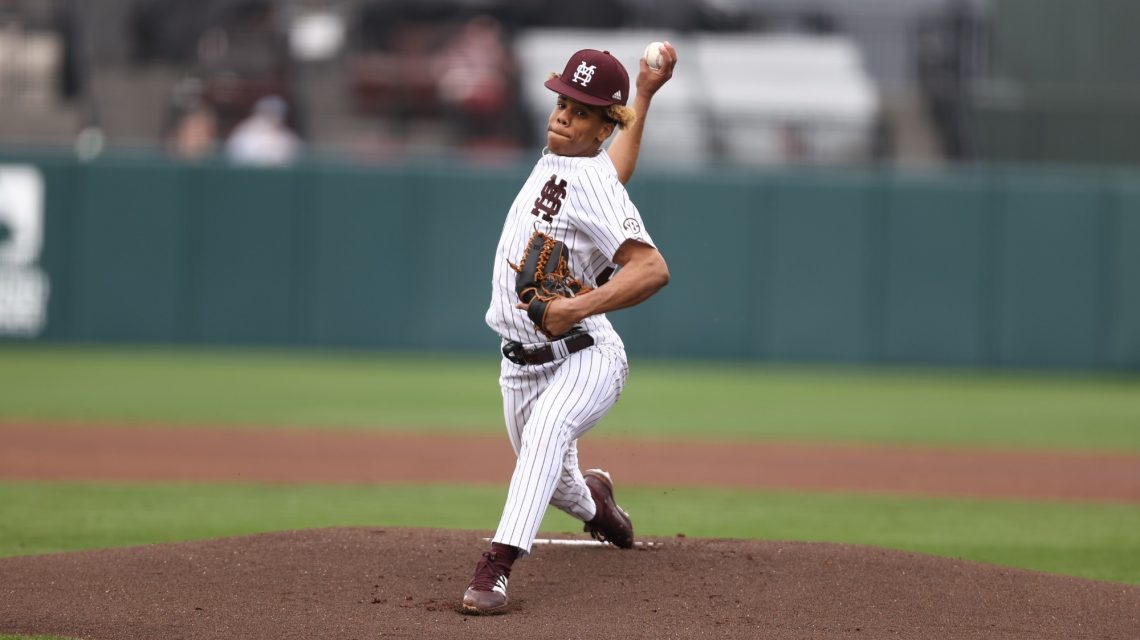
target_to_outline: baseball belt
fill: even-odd
[[[571,332],[561,339],[535,347],[525,347],[522,343],[515,341],[509,341],[504,344],[502,351],[505,358],[518,365],[539,365],[548,363],[585,349],[595,344],[594,338],[588,333],[579,329]]]

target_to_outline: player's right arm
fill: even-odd
[[[637,90],[633,100],[632,107],[637,117],[634,123],[627,128],[619,132],[608,150],[611,159],[617,170],[619,179],[624,185],[631,179],[636,168],[646,118],[652,97],[672,76],[677,60],[676,48],[666,41],[664,48],[665,52],[660,70],[654,70],[650,68],[644,58],[639,59],[639,71],[636,83]]]

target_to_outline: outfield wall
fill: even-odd
[[[1140,370],[1140,173],[991,169],[964,172],[917,174],[883,173],[639,174],[629,189],[672,268],[672,285],[642,307],[613,314],[632,352],[673,356],[760,358],[781,361],[886,362]],[[495,349],[498,343],[483,324],[494,248],[505,212],[529,168],[307,166],[286,170],[247,170],[219,166],[179,166],[156,160],[113,158],[83,164],[66,158],[7,158],[0,166],[34,165],[42,179],[42,244],[29,260],[29,243],[10,213],[0,239],[0,315],[32,303],[29,270],[39,269],[48,284],[41,326],[13,332],[9,316],[8,338],[62,341],[344,346],[378,348]],[[0,173],[0,222],[6,197]],[[22,252],[9,250],[21,234]]]

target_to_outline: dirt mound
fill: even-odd
[[[242,639],[485,638],[597,637],[610,638],[989,638],[1135,638],[1140,625],[1140,587],[1032,572],[936,557],[859,546],[746,540],[652,539],[655,545],[624,552],[610,547],[543,545],[516,566],[510,585],[514,611],[504,616],[474,618],[457,613],[457,602],[486,543],[476,532],[404,529],[333,528],[149,546],[0,559],[0,632],[56,634],[95,639]]]

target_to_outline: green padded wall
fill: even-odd
[[[753,341],[752,328],[762,322],[765,293],[764,264],[768,255],[765,223],[771,216],[766,189],[735,177],[713,177],[699,184],[681,184],[665,177],[645,179],[637,177],[629,189],[649,231],[669,264],[672,281],[661,294],[637,308],[618,312],[612,318],[630,349],[661,344],[672,345],[678,354],[719,357],[736,357],[753,355],[758,346]],[[630,315],[636,316],[637,323],[626,321]]]
[[[1100,359],[1104,322],[1105,275],[1101,258],[1104,251],[1104,194],[1081,181],[1060,175],[1010,178],[1002,185],[1002,204],[990,232],[1000,235],[999,271],[997,275],[998,299],[993,320],[998,323],[997,361],[1002,364],[1025,365],[1090,366]]]
[[[408,239],[415,235],[417,222],[411,193],[405,186],[406,176],[400,173],[384,174],[360,170],[320,170],[314,183],[313,215],[312,308],[302,322],[302,333],[318,344],[342,346],[396,347],[409,332],[416,317],[407,311],[410,282],[407,271],[414,266],[407,253]]]
[[[181,327],[187,310],[181,300],[187,263],[184,251],[185,226],[180,186],[185,174],[171,165],[107,162],[82,166],[72,186],[76,193],[70,245],[73,250],[75,337],[83,340],[172,341],[182,337]]]
[[[416,209],[419,213],[415,231],[408,240],[409,254],[404,276],[418,280],[406,301],[419,317],[405,337],[409,346],[424,348],[463,348],[475,345],[498,350],[499,341],[483,321],[490,295],[490,276],[496,248],[506,214],[526,176],[484,171],[447,169],[418,173],[412,183]]]
[[[264,344],[287,343],[294,339],[296,311],[303,302],[309,243],[297,240],[303,229],[302,212],[308,211],[309,174],[290,171],[263,171],[213,167],[194,171],[195,184],[185,195],[193,205],[196,227],[193,242],[196,259],[195,290],[191,292],[196,302],[197,338],[207,342]]]
[[[772,283],[767,298],[766,323],[762,331],[765,352],[779,359],[855,361],[871,357],[872,309],[875,294],[872,290],[871,271],[873,252],[882,250],[875,235],[878,212],[874,198],[878,193],[872,181],[849,176],[789,176],[775,188],[769,256],[763,256]]]
[[[79,334],[75,292],[79,273],[76,257],[80,236],[77,225],[79,192],[79,169],[72,161],[55,159],[37,163],[45,182],[44,215],[44,243],[41,257],[42,267],[50,276],[50,290],[47,311],[47,320],[43,336],[47,339],[73,339]]]
[[[1108,354],[1106,361],[1113,366],[1140,369],[1140,180],[1121,180],[1114,183],[1116,187],[1110,229],[1108,286],[1113,303],[1110,308],[1111,323],[1108,335]]]
[[[640,307],[611,313],[632,354],[795,361],[930,363],[983,366],[1140,369],[1140,174],[1128,171],[1049,171],[985,167],[955,172],[639,173],[629,190],[671,268],[672,284]],[[257,170],[109,158],[90,163],[50,157],[11,160],[39,165],[46,184],[43,266],[51,280],[49,318],[42,340],[329,346],[494,351],[498,342],[483,321],[495,248],[503,217],[530,167],[473,168],[456,166],[376,167],[301,166],[285,170]]]
[[[986,284],[988,261],[986,240],[989,186],[985,180],[921,177],[915,179],[894,181],[886,204],[887,226],[886,251],[888,267],[882,275],[887,292],[883,321],[883,358],[894,361],[970,363],[981,361],[985,354],[985,332]]]

